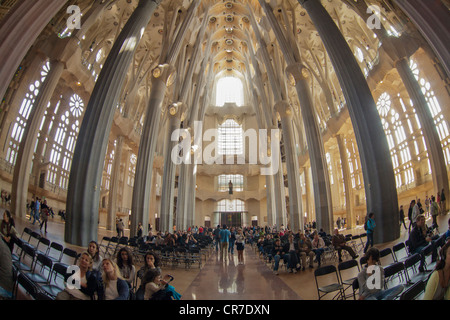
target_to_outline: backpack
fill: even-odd
[[[364,224],[364,230],[368,231],[367,230],[367,220]]]

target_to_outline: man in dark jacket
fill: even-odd
[[[349,253],[352,258],[352,259],[356,259],[360,255],[358,255],[354,252],[353,248],[347,245],[346,244],[345,237],[339,233],[338,229],[335,229],[334,234],[332,238],[332,244],[335,249],[338,252],[339,262],[342,262],[342,258],[341,251],[345,250]]]
[[[416,223],[414,227],[409,236],[410,245],[409,249],[411,253],[419,253],[420,255],[422,249],[429,245],[432,241],[431,237],[427,236],[426,229],[427,227],[425,223],[425,218],[423,215],[419,215],[416,219]],[[435,246],[433,246],[432,255],[432,262],[436,261],[437,257],[437,250]],[[419,271],[422,272],[424,271],[423,265],[424,267],[425,257],[421,255],[421,262],[419,267]]]

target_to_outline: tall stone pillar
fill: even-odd
[[[322,40],[335,70],[345,98],[355,134],[360,155],[366,195],[367,211],[375,213],[377,222],[377,231],[374,235],[375,243],[392,241],[398,238],[400,234],[398,223],[398,201],[392,162],[387,141],[376,106],[369,87],[354,56],[345,39],[329,14],[318,0],[299,0],[300,4],[306,9]]]
[[[393,0],[412,21],[422,35],[427,41],[433,49],[436,55],[439,59],[449,78],[450,78],[450,36],[449,32],[450,28],[449,10],[448,9],[441,0],[430,0],[426,1],[420,0]]]
[[[269,4],[262,0],[259,1],[265,12],[272,27],[284,57],[287,65],[286,70],[291,85],[295,86],[300,104],[300,109],[305,129],[306,138],[308,146],[313,182],[315,208],[318,226],[326,231],[331,231],[330,225],[332,210],[332,203],[327,168],[325,161],[323,143],[317,122],[314,105],[311,96],[310,87],[307,78],[307,73],[303,65],[299,49],[289,32],[283,32],[282,28],[278,22]]]
[[[174,162],[174,157],[178,156],[178,141],[180,129],[181,117],[181,110],[172,105],[167,109],[168,123],[165,139],[167,144],[167,148],[165,151],[165,155],[162,185],[161,204],[161,232],[172,232],[173,230],[174,193],[176,166]]]
[[[298,230],[303,230],[304,225],[302,213],[301,188],[298,161],[294,140],[294,135],[292,125],[292,113],[293,111],[286,101],[281,101],[276,103],[275,110],[280,114],[285,148],[286,164],[288,180],[289,199],[290,217],[291,230],[294,232],[298,232]]]
[[[161,53],[160,63],[152,72],[152,83],[150,97],[145,116],[143,131],[139,148],[136,170],[137,174],[133,191],[131,225],[133,233],[139,222],[148,220],[149,208],[149,196],[151,188],[151,180],[153,161],[156,145],[156,139],[158,134],[161,115],[161,109],[166,90],[175,80],[176,75],[176,71],[173,65],[176,61],[188,29],[193,20],[193,15],[200,4],[200,0],[194,0],[191,4],[185,17],[179,28],[174,40],[168,45],[168,50]],[[147,227],[144,223],[144,233],[147,233]]]
[[[64,5],[68,0],[21,0],[15,5],[0,23],[0,57],[2,57],[2,68],[0,68],[0,100],[2,99],[15,73],[21,62],[41,32]]]
[[[34,153],[34,149],[38,135],[41,122],[47,108],[49,102],[64,70],[64,64],[60,61],[50,61],[50,70],[39,92],[33,107],[31,111],[21,140],[14,170],[11,197],[11,213],[19,217],[25,217],[26,211],[26,205],[32,160]]]
[[[120,170],[123,146],[124,142],[124,136],[119,136],[116,140],[116,144],[115,149],[113,166],[111,174],[110,183],[109,195],[108,200],[107,217],[106,230],[115,230],[115,223],[117,208],[117,197],[119,192],[120,184]]]
[[[345,192],[346,212],[347,224],[348,228],[352,228],[356,227],[356,223],[353,210],[352,194],[352,190],[350,187],[350,172],[348,163],[349,161],[347,154],[347,150],[344,144],[344,140],[341,134],[336,136],[342,166],[343,178]]]
[[[286,70],[290,78],[291,84],[295,85],[300,104],[300,108],[304,125],[311,167],[311,172],[313,185],[315,209],[317,226],[327,232],[331,234],[332,228],[332,216],[333,212],[332,207],[332,201],[329,181],[329,177],[322,137],[319,128],[311,94],[307,80],[308,74],[305,68],[298,63],[287,66]]]
[[[75,149],[69,183],[66,212],[68,217],[65,226],[65,242],[81,246],[87,246],[90,241],[97,239],[98,223],[98,215],[101,179],[108,139],[121,89],[142,35],[142,30],[146,28],[154,11],[159,4],[159,0],[141,0],[133,13],[125,25],[113,46],[101,72],[92,93],[80,130]]]

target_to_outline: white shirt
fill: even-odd
[[[108,285],[105,290],[105,300],[112,300],[116,299],[119,295],[117,288],[117,280],[110,280]]]

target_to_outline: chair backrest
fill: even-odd
[[[315,277],[318,277],[333,273],[335,272],[337,275],[337,270],[335,266],[333,265],[328,265],[324,266],[317,268],[314,272]]]
[[[338,264],[338,270],[341,271],[349,269],[354,267],[358,267],[359,270],[358,262],[356,260],[352,259],[350,260],[344,261]]]
[[[74,259],[72,264],[76,264],[76,262],[78,258],[78,253],[75,251],[69,248],[64,248],[62,257],[67,256],[71,258],[75,258]]]
[[[43,251],[47,252],[49,247],[51,243],[51,241],[49,239],[42,237],[39,239],[38,246],[37,244],[36,249],[45,250]],[[43,249],[39,248],[43,246],[40,245],[43,245],[44,247]]]
[[[425,281],[423,281],[419,280],[411,286],[400,295],[400,300],[415,300],[425,289],[426,285]]]
[[[23,238],[24,233],[28,235],[28,239],[27,240],[23,239],[28,242],[31,237],[32,230],[30,228],[26,227],[25,227],[22,233],[21,238]]]
[[[39,290],[36,284],[30,280],[27,276],[20,272],[18,275],[17,281],[25,290],[28,293],[35,299],[37,299],[37,294]]]
[[[54,279],[55,284],[58,284],[56,280],[58,278],[62,280],[62,284],[59,286],[64,287],[64,282],[66,278],[67,274],[67,270],[68,266],[62,263],[55,263],[53,266],[52,274]]]
[[[129,244],[128,243],[128,237],[121,237],[118,242],[118,244],[125,245]]]
[[[396,262],[391,248],[385,248],[381,250],[380,251],[380,262],[382,259],[384,260],[389,258],[386,257],[391,257],[392,262]],[[383,264],[387,264],[385,260]],[[384,257],[385,259],[383,259]]]
[[[29,256],[33,262],[36,254],[36,249],[34,247],[25,244],[22,249],[23,249],[23,258],[24,260],[26,256]]]
[[[30,238],[28,242],[31,244],[31,241],[34,239],[36,243],[35,242],[36,247],[39,243],[40,238],[41,238],[40,234],[37,234],[39,233],[33,231],[30,236]]]
[[[433,246],[433,244],[431,243],[429,244],[422,249],[420,254],[425,257],[426,257],[432,254]]]
[[[400,262],[396,262],[398,263],[394,263],[385,267],[384,266],[384,271],[385,279],[386,279],[396,274],[404,271],[404,264]]]
[[[407,252],[405,243],[404,242],[400,242],[400,243],[395,244],[392,248],[393,253],[395,257],[396,261],[398,261],[403,258],[407,256]],[[405,250],[406,255],[402,257],[399,253],[403,250]]]
[[[63,245],[60,244],[56,242],[52,242],[48,249],[47,254],[49,256],[51,256],[52,252],[52,250],[58,252],[56,253],[60,253],[59,254],[58,258],[61,259],[61,256],[64,249]]]

